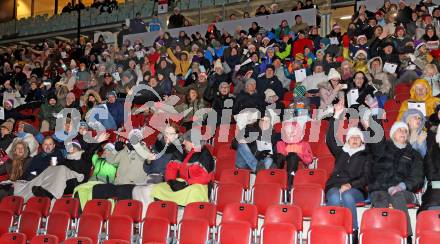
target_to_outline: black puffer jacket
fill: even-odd
[[[427,143],[428,149],[427,155],[425,159],[424,166],[424,172],[428,182],[427,188],[425,192],[422,197],[422,204],[419,211],[423,211],[432,206],[440,206],[440,189],[432,189],[432,181],[440,181],[440,149],[439,144],[436,143],[435,138],[436,134],[432,131],[428,131]]]
[[[334,134],[335,120],[332,118],[330,121],[330,125],[327,132],[327,136],[326,141],[329,148],[332,153],[336,158],[335,162],[335,166],[333,172],[328,172],[332,174],[331,175],[327,182],[326,187],[326,191],[333,187],[339,187],[344,184],[350,183],[351,187],[360,190],[366,194],[366,190],[365,188],[368,182],[368,174],[370,170],[371,161],[371,157],[365,149],[356,153],[351,156],[349,154],[342,150],[342,146],[338,146]]]
[[[374,153],[374,162],[371,166],[371,173],[368,188],[370,192],[379,191],[387,191],[389,187],[398,185],[402,181],[406,186],[406,190],[413,192],[422,187],[423,183],[423,161],[419,153],[412,148],[409,143],[405,148],[400,149],[390,140],[375,146],[375,149],[371,151]]]

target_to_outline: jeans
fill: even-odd
[[[341,194],[338,187],[333,187],[327,191],[326,196],[327,201],[327,205],[332,206],[343,206],[350,209],[351,213],[352,213],[353,229],[357,230],[358,228],[357,214],[356,207],[356,203],[364,201],[364,197],[362,193],[362,192],[355,188],[352,188],[346,191]]]
[[[376,208],[389,208],[390,203],[393,207],[393,208],[401,210],[405,212],[407,220],[408,235],[412,237],[412,231],[410,219],[408,211],[407,204],[416,202],[416,199],[414,193],[407,191],[401,191],[396,193],[392,196],[386,191],[373,191],[371,195],[372,206]]]
[[[255,156],[251,151],[248,145],[244,144],[238,143],[236,152],[236,160],[235,164],[237,168],[248,169],[250,169],[255,172],[257,168],[258,161]],[[271,166],[273,162],[272,158],[268,157],[267,157],[261,161],[264,165],[265,169],[269,169]]]

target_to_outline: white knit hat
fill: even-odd
[[[393,135],[398,129],[403,128],[407,130],[408,131],[409,129],[407,124],[403,122],[399,121],[398,121],[394,123],[390,130],[390,138],[393,138]]]
[[[336,69],[332,68],[331,68],[328,74],[328,80],[337,79],[341,80],[339,79],[341,79],[341,75],[340,74]]]
[[[214,69],[219,68],[223,69],[223,67],[222,63],[220,59],[217,59],[214,63]]]
[[[346,141],[348,141],[351,137],[358,136],[361,138],[362,142],[366,142],[364,141],[364,137],[362,132],[359,128],[355,127],[350,127],[348,131],[346,137]]]
[[[357,58],[360,54],[364,54],[365,58],[369,57],[368,56],[367,52],[365,50],[359,49],[361,50],[358,50],[355,54],[354,58]]]

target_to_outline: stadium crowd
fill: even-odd
[[[79,45],[67,41],[45,42],[33,47],[12,46],[0,55],[0,80],[3,106],[0,111],[1,129],[0,147],[1,151],[0,175],[8,175],[0,186],[0,198],[9,195],[20,195],[27,199],[34,195],[60,199],[64,194],[76,193],[82,202],[92,198],[132,199],[140,191],[152,201],[156,199],[173,201],[183,206],[196,201],[209,201],[216,163],[207,139],[200,136],[203,127],[239,122],[242,117],[252,117],[251,108],[261,113],[253,123],[237,125],[239,131],[230,146],[236,151],[235,166],[257,172],[263,169],[279,168],[288,170],[288,186],[292,187],[295,171],[313,164],[315,155],[304,135],[305,127],[298,117],[310,120],[325,120],[330,125],[324,133],[327,146],[335,158],[335,167],[327,182],[325,191],[327,204],[349,207],[353,215],[353,226],[357,230],[356,203],[370,199],[373,207],[391,207],[405,211],[409,220],[407,204],[417,202],[415,195],[426,184],[419,210],[440,209],[440,100],[439,47],[440,9],[429,0],[408,6],[403,0],[397,5],[385,0],[383,6],[375,12],[370,12],[362,4],[345,31],[336,22],[327,36],[319,35],[319,26],[311,26],[303,21],[301,14],[273,25],[273,29],[265,29],[255,22],[249,28],[238,29],[233,33],[221,32],[213,22],[206,32],[188,35],[183,31],[174,37],[159,25],[154,46],[144,46],[141,40],[110,45],[101,36],[97,42],[81,39]],[[371,111],[370,115],[348,130],[343,143],[337,134],[338,121],[351,116],[346,114],[347,109]],[[381,139],[373,143],[366,139],[378,133],[377,124],[384,133]],[[256,15],[279,13],[263,6],[257,9]],[[294,10],[300,10],[314,4],[309,0],[295,5]],[[208,113],[215,111],[218,118],[210,124]],[[377,111],[381,108],[386,110],[386,120]],[[409,244],[413,234],[408,220]],[[277,123],[283,125],[279,131],[274,127]],[[258,136],[252,140],[246,140],[257,132]],[[67,116],[65,109],[76,110]],[[93,137],[87,131],[99,131]],[[409,87],[403,93],[398,87]],[[385,129],[385,121],[392,124]]]

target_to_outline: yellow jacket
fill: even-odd
[[[191,60],[188,52],[184,51],[182,52],[187,54],[187,61],[182,61],[181,59],[177,59],[170,48],[167,49],[168,56],[175,65],[176,66],[175,70],[175,74],[176,76],[180,75],[183,76],[187,73],[189,69],[191,64]]]
[[[440,104],[440,98],[434,97],[432,95],[432,89],[428,82],[426,80],[422,79],[418,79],[416,80],[415,80],[410,90],[410,98],[404,101],[401,106],[399,112],[399,114],[397,120],[401,120],[401,119],[403,115],[408,109],[408,102],[423,102],[425,103],[426,115],[428,117],[432,114],[433,114],[437,105]],[[427,94],[423,97],[418,97],[415,93],[415,86],[419,84],[424,85],[427,89],[428,90]]]

